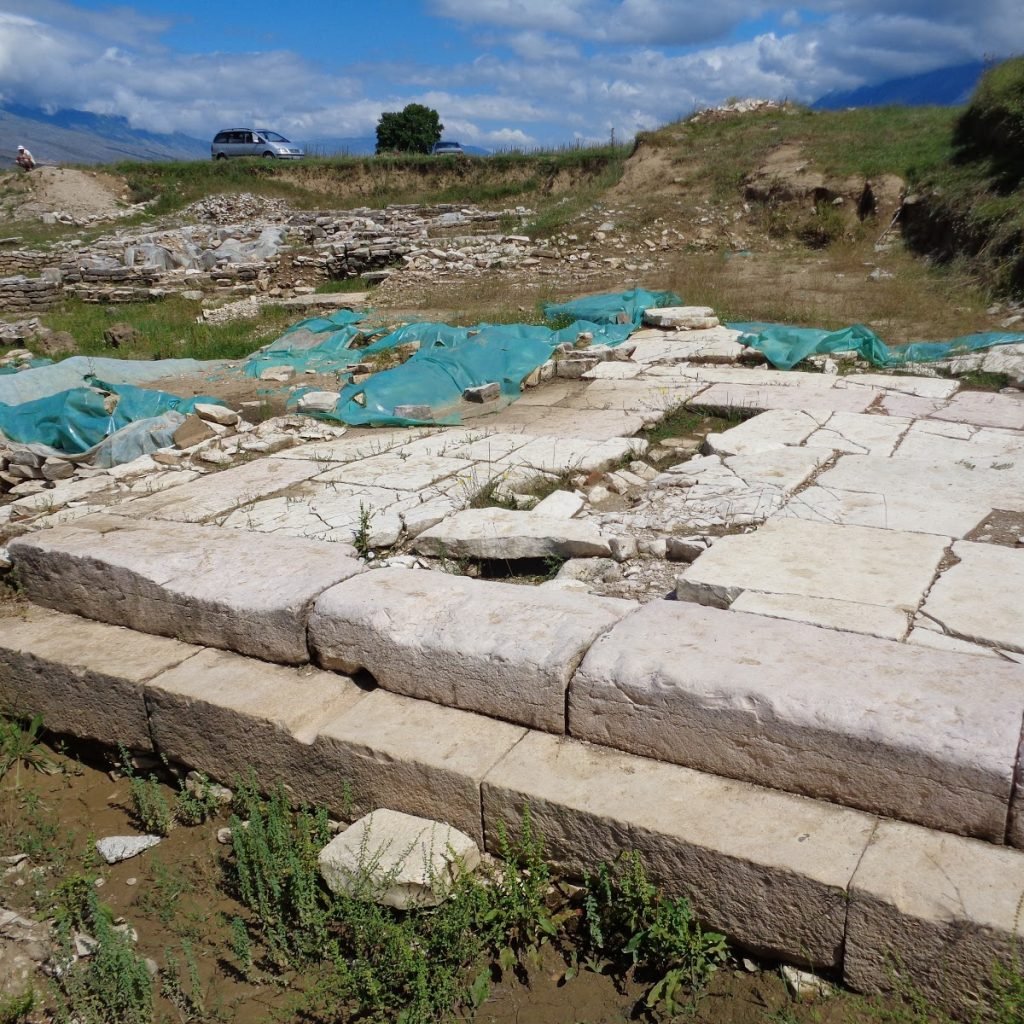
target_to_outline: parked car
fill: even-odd
[[[216,159],[224,159],[237,156],[252,156],[283,159],[300,159],[305,155],[303,150],[278,133],[264,129],[236,129],[218,132],[211,145],[211,158]]]
[[[449,155],[461,156],[465,154],[463,149],[460,143],[456,141],[439,141],[432,146],[431,154],[440,156]]]

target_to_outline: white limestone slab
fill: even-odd
[[[909,985],[926,1004],[967,1019],[986,1001],[996,963],[1019,971],[1019,949],[1024,930],[1019,908],[1024,897],[1024,853],[900,823],[882,821],[879,826],[852,880],[843,979],[853,989],[870,994]]]
[[[118,507],[118,514],[140,519],[156,519],[192,523],[203,522],[227,515],[237,508],[288,489],[324,471],[330,463],[267,457],[207,475],[170,491],[123,502]]]
[[[618,463],[627,456],[641,454],[647,449],[647,442],[637,438],[615,437],[600,442],[569,436],[538,436],[508,456],[498,460],[496,464],[512,468],[527,466],[540,471],[559,474],[569,471],[587,473],[605,469]]]
[[[665,413],[680,406],[702,390],[703,386],[674,380],[637,380],[626,381],[599,380],[590,383],[584,391],[568,400],[567,404],[572,408],[606,410],[619,410],[635,412],[656,412]]]
[[[332,465],[356,461],[394,451],[420,438],[432,436],[437,431],[430,428],[411,427],[394,429],[376,429],[358,433],[350,433],[340,438],[324,441],[316,441],[294,447],[275,454],[275,458],[304,460],[320,464],[320,473]]]
[[[821,416],[816,417],[804,412],[792,410],[774,410],[757,415],[721,433],[709,433],[706,438],[707,451],[724,456],[757,453],[787,446],[799,446],[813,434],[827,417]]]
[[[489,851],[497,850],[499,824],[516,837],[527,805],[534,828],[545,837],[547,856],[571,871],[592,870],[595,863],[614,860],[625,849],[638,850],[654,881],[670,892],[688,895],[701,922],[727,934],[746,947],[787,961],[824,967],[841,963],[845,916],[845,892],[876,821],[861,812],[817,802],[568,739],[531,732],[487,775],[483,787],[485,829]]]
[[[414,572],[398,569],[382,569],[365,574],[359,586],[333,588],[318,601],[310,623],[310,642],[321,665],[348,671],[365,668],[387,690],[545,730],[564,732],[565,692],[569,679],[593,640],[635,606],[631,602],[471,579],[439,572]]]
[[[638,363],[615,360],[598,363],[595,367],[582,375],[583,380],[624,380],[636,378],[643,371],[643,366]]]
[[[809,387],[792,386],[778,387],[751,387],[733,384],[713,384],[689,402],[689,406],[763,412],[776,409],[840,411],[864,413],[875,399],[875,393],[869,388]]]
[[[730,605],[731,610],[790,620],[893,640],[901,640],[908,630],[908,613],[898,609],[826,598],[744,591]]]
[[[936,431],[934,422],[922,420],[914,423],[907,432],[895,453],[896,457],[960,463],[981,464],[990,467],[1005,462],[1007,457],[1019,462],[1024,456],[1024,432],[992,428],[978,428],[965,424],[948,424],[964,432],[958,435]]]
[[[918,616],[915,622],[920,623],[910,630],[905,641],[910,645],[926,647],[933,649],[993,658],[1002,660],[1000,654],[994,649],[967,642],[947,635],[932,628],[935,624]]]
[[[856,386],[866,386],[906,395],[940,400],[949,398],[959,390],[960,386],[957,381],[940,378],[900,374],[867,373],[855,372],[843,377],[844,384]]]
[[[473,463],[469,460],[440,456],[417,454],[406,455],[405,451],[400,450],[349,463],[323,473],[315,478],[321,483],[336,482],[404,491],[420,492],[447,479],[471,470]]]
[[[577,515],[583,508],[585,504],[584,498],[579,493],[562,490],[556,490],[543,499],[531,510],[531,514],[542,516],[565,519],[570,519]]]
[[[49,731],[93,739],[112,746],[122,744],[132,750],[150,750],[152,743],[142,687],[146,680],[198,654],[199,648],[183,643],[29,605],[22,614],[0,617],[0,704],[8,714],[28,718],[39,713]]]
[[[942,573],[931,590],[921,610],[923,614],[941,625],[947,633],[963,639],[1020,653],[1024,651],[1024,550],[995,545],[960,541],[953,545],[953,555],[960,561]]]
[[[414,543],[415,550],[422,554],[457,558],[492,559],[606,557],[610,554],[609,541],[592,522],[502,508],[480,508],[456,512],[436,525],[419,534]]]
[[[994,393],[965,391],[956,395],[942,408],[932,413],[932,418],[969,423],[979,426],[1006,428],[1018,430],[1024,429],[1024,394],[1006,395]]]
[[[946,537],[807,522],[791,519],[774,519],[754,533],[721,537],[678,576],[677,593],[679,599],[725,608],[743,591],[832,599],[914,612],[931,583],[948,544]]]
[[[839,412],[831,415],[821,428],[807,437],[806,444],[813,446],[830,448],[836,451],[850,453],[890,456],[913,421],[901,417]]]
[[[573,736],[647,756],[999,842],[1003,839],[1024,710],[1024,667],[985,663],[984,680],[978,678],[978,659],[808,625],[677,602],[653,601],[623,620],[593,645],[570,684],[569,725]]]
[[[506,431],[520,429],[537,434],[571,437],[598,441],[629,436],[644,428],[647,416],[635,413],[612,410],[565,408],[544,409],[536,407],[524,406],[520,401],[497,414],[480,420],[490,426]]]
[[[232,530],[169,522],[151,522],[98,514],[65,526],[15,539],[7,546],[30,600],[47,607],[198,644],[233,650],[271,661],[298,663],[307,662],[306,621],[315,598],[327,588],[363,570],[363,564],[344,555],[336,546],[292,538],[251,535]]]

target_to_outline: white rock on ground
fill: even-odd
[[[643,321],[645,325],[662,328],[690,329],[709,329],[719,326],[719,320],[714,314],[713,308],[704,306],[653,307],[643,312]]]
[[[534,515],[545,516],[549,518],[570,519],[577,515],[583,508],[586,500],[578,493],[562,490],[556,490],[549,494],[536,505],[530,512]]]
[[[194,408],[196,414],[202,419],[206,421],[229,427],[238,424],[240,417],[238,413],[224,406],[210,403],[197,403]]]
[[[453,884],[461,874],[472,872],[480,863],[480,849],[468,836],[446,824],[385,809],[381,809],[361,818],[322,849],[318,858],[320,872],[329,889],[400,909],[436,906],[450,895]]]
[[[334,411],[341,393],[332,391],[311,391],[303,394],[298,400],[298,410],[302,412],[329,412]]]
[[[591,643],[636,605],[627,601],[471,579],[439,572],[412,573],[401,569],[382,569],[364,574],[357,585],[333,587],[317,601],[309,626],[310,643],[320,664],[345,671],[368,670],[382,687],[391,691],[559,733],[564,731],[565,691],[570,678]]]
[[[458,512],[420,534],[414,542],[415,551],[426,555],[482,559],[565,558],[609,555],[609,542],[593,524],[585,521],[547,516],[534,511],[527,513],[501,508],[482,508]]]
[[[111,515],[95,515],[65,526],[17,538],[8,545],[30,600],[38,604],[131,628],[285,663],[307,662],[306,621],[315,598],[330,586],[364,570],[363,563],[339,553],[335,545],[295,538],[266,536],[172,522],[144,522]]]
[[[95,842],[96,851],[109,865],[133,858],[157,845],[161,842],[161,837],[153,835],[134,835],[132,836],[114,836],[102,838]]]
[[[978,678],[978,658],[851,635],[843,632],[677,602],[654,601],[622,620],[591,647],[569,687],[569,725],[572,736],[646,756],[998,842],[1003,841],[1011,795],[1024,702],[1024,668],[986,662],[983,685]]]

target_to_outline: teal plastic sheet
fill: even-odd
[[[355,342],[364,337],[358,326],[365,315],[347,310],[341,310],[325,317],[309,318],[294,325],[270,345],[250,356],[242,368],[247,376],[258,378],[266,368],[290,364],[299,372],[311,371],[319,373],[336,372],[361,361],[366,349],[352,349]]]
[[[1024,334],[1000,332],[976,333],[941,342],[915,342],[900,346],[887,346],[878,335],[864,325],[855,325],[833,332],[817,329],[765,323],[731,323],[729,328],[743,332],[742,343],[763,353],[770,363],[777,368],[789,370],[810,355],[852,351],[876,367],[890,367],[948,359],[979,350],[1001,345],[1024,343]]]
[[[197,403],[225,404],[219,399],[207,395],[184,399],[164,392],[94,380],[91,387],[78,387],[15,405],[0,403],[0,432],[12,441],[24,444],[39,444],[65,454],[82,454],[133,422],[157,418],[172,410],[187,416]]]
[[[665,291],[654,292],[639,288],[628,291],[608,293],[582,297],[562,304],[549,304],[544,307],[545,314],[549,319],[564,315],[598,324],[630,324],[637,327],[641,324],[644,310],[649,308],[681,305],[683,300],[673,292]]]

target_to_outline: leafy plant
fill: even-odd
[[[183,983],[182,976],[183,972],[176,953],[173,949],[165,949],[165,966],[160,970],[161,994],[174,1006],[183,1022],[200,1021],[206,1019],[206,1002],[202,982],[192,944],[189,939],[183,939],[180,947],[184,962],[184,974],[187,986]]]
[[[21,1024],[28,1021],[30,1015],[36,1004],[36,995],[34,990],[30,989],[23,994],[5,997],[0,997],[0,1024]]]
[[[444,128],[437,111],[422,104],[409,103],[399,112],[385,112],[381,114],[376,127],[376,153],[391,151],[428,154],[433,145],[440,140]]]
[[[359,519],[357,528],[354,532],[353,545],[357,553],[361,558],[366,559],[372,551],[372,547],[370,543],[370,526],[374,513],[374,508],[365,506],[360,501],[359,510]]]
[[[190,826],[198,825],[216,816],[220,807],[213,785],[203,773],[195,773],[194,777],[183,786],[177,797],[174,809],[174,818],[183,825]]]
[[[42,716],[36,715],[27,724],[13,720],[0,718],[0,779],[3,779],[13,768],[15,786],[20,786],[20,774],[22,766],[47,774],[54,774],[60,771],[60,766],[39,749],[42,726]]]

